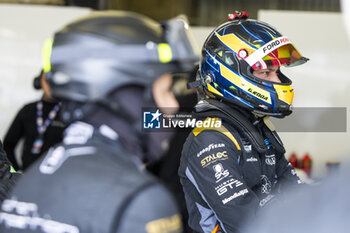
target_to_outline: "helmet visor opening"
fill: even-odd
[[[256,70],[259,69],[265,69],[268,67],[275,67],[284,66],[288,67],[300,65],[306,62],[307,61],[292,44],[287,44],[285,45],[275,49],[266,55],[261,58],[258,58],[256,62],[252,65],[252,68]]]

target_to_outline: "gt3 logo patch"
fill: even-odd
[[[224,182],[215,188],[215,191],[216,189],[218,195],[220,196],[227,192],[229,188],[230,189],[234,189],[233,188],[241,186],[243,183],[238,180],[232,178],[230,179],[229,180]]]

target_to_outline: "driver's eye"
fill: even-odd
[[[267,75],[270,73],[267,71],[261,71],[256,73],[259,75]]]

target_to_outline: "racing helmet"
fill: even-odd
[[[264,69],[271,66],[282,66],[291,67],[305,63],[308,59],[302,56],[292,43],[287,37],[283,36],[275,29],[266,23],[255,20],[247,19],[247,14],[239,12],[237,17],[231,17],[231,20],[219,26],[209,35],[204,44],[202,50],[202,55],[199,72],[201,82],[205,90],[220,99],[234,103],[255,113],[277,117],[281,118],[292,113],[291,106],[294,94],[292,87],[291,88],[292,81],[288,78],[278,69],[278,77],[282,83],[267,81],[259,78],[253,75],[253,70]]]
[[[89,113],[88,107],[81,107],[86,103],[92,105],[101,103],[106,104],[118,111],[116,104],[112,105],[109,95],[118,88],[129,85],[135,85],[149,87],[163,73],[192,71],[194,65],[199,59],[194,50],[192,41],[188,31],[188,25],[185,19],[180,17],[171,19],[161,24],[145,16],[135,13],[120,11],[102,11],[93,13],[66,26],[55,34],[53,39],[46,41],[43,50],[44,71],[50,86],[52,96],[60,101],[80,103],[80,107],[76,106],[68,110],[61,109],[68,112],[62,114],[64,121],[79,120]]]

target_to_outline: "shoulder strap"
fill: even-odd
[[[240,152],[241,148],[241,147],[239,143],[236,139],[228,129],[222,125],[219,127],[199,127],[201,128],[196,127],[192,132],[194,135],[195,136],[196,136],[202,132],[202,131],[207,130],[214,130],[219,132],[223,134],[233,142],[236,147]]]
[[[228,107],[227,105],[214,99],[208,99],[202,100],[195,106],[195,115],[202,117],[218,117],[223,119],[230,123],[238,132],[248,138],[251,142],[254,148],[260,153],[266,152],[267,148],[264,139],[260,133],[254,125],[244,116],[238,111],[233,108]]]
[[[259,128],[261,128],[263,135],[259,131],[247,117],[234,108],[230,107],[223,103],[217,100],[213,99],[207,99],[205,100],[201,100],[195,107],[195,114],[200,117],[218,117],[223,119],[230,123],[238,132],[248,138],[248,139],[252,144],[255,149],[260,153],[266,152],[267,148],[266,144],[264,140],[265,135],[278,153],[282,154],[286,153],[282,142],[274,128],[272,122],[266,117],[259,124]]]
[[[286,152],[282,142],[279,136],[275,130],[273,125],[267,117],[264,118],[264,123],[262,127],[262,129],[264,134],[273,146],[276,151],[280,154],[284,154]]]

